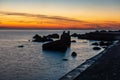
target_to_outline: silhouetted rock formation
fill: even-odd
[[[60,51],[65,52],[69,46],[70,46],[71,42],[70,32],[69,31],[66,33],[65,34],[65,30],[61,36],[60,40],[58,40],[51,42],[43,44],[42,48],[44,49],[42,50],[49,50],[56,51]]]
[[[80,34],[74,33],[70,36],[74,37],[78,37],[79,35]]]
[[[107,31],[103,30],[101,31],[97,31],[84,34],[78,36],[79,39],[83,39],[94,40],[104,40],[109,41],[120,40],[120,32],[118,31]]]
[[[71,43],[71,39],[70,32],[69,30],[66,34],[65,32],[65,30],[61,36],[60,41],[62,41],[65,45],[70,46]]]
[[[40,37],[37,33],[35,36],[33,36],[34,39],[41,38],[41,35]]]
[[[45,36],[42,37],[37,34],[34,36],[33,37],[33,42],[44,42],[48,41],[52,41],[54,40]]]
[[[104,30],[99,30],[101,31],[96,30],[96,31],[83,34],[74,33],[70,36],[73,37],[77,37],[78,39],[82,39],[95,40],[102,40],[109,41],[120,40],[120,30],[114,31],[112,31],[108,30],[110,31]]]
[[[45,37],[52,38],[59,38],[59,35],[57,34],[50,34],[47,36]]]

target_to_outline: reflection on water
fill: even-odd
[[[0,80],[57,80],[68,72],[75,68],[76,67],[81,64],[87,59],[97,54],[100,51],[93,51],[89,41],[87,40],[79,40],[76,38],[72,38],[72,40],[76,40],[78,42],[76,43],[72,43],[70,48],[64,53],[60,52],[44,51],[42,51],[42,43],[29,42],[28,40],[31,38],[32,38],[33,34],[35,34],[39,32],[39,34],[49,34],[49,32],[53,33],[57,33],[58,32],[60,35],[60,32],[62,33],[62,31],[47,31],[31,30],[33,31],[24,30],[20,30],[16,31],[14,30],[10,31],[4,30],[2,31],[0,31]],[[72,57],[71,54],[74,50],[77,54],[77,57]],[[17,47],[20,45],[24,45],[24,47],[22,48]],[[64,59],[69,59],[66,61],[62,60]],[[74,32],[73,30],[72,34]],[[79,31],[77,32],[82,32],[80,31]]]
[[[48,57],[54,58],[55,61],[57,59],[60,60],[66,59],[69,60],[70,54],[71,56],[70,49],[71,48],[67,48],[66,52],[62,52],[54,51],[50,51],[44,50],[42,51],[43,55],[43,56]]]
[[[42,51],[43,55],[43,56],[48,57],[54,58],[56,60],[57,59],[61,59],[65,57],[66,52],[62,52],[52,51],[44,51],[46,50]]]

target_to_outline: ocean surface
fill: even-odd
[[[95,41],[83,40],[75,38],[72,37],[72,40],[76,40],[77,41],[76,43],[72,43],[70,49],[68,49],[66,53],[56,52],[42,51],[42,44],[44,43],[33,42],[31,41],[33,36],[36,34],[38,34],[42,36],[54,33],[62,34],[63,30],[0,30],[0,80],[57,80],[76,67],[84,62],[88,59],[96,55],[104,49],[98,50],[100,51],[95,51],[91,48],[95,47],[90,44]],[[75,32],[76,33],[85,34],[83,33],[94,31],[92,30],[70,30],[71,32],[71,34]],[[74,50],[77,54],[77,57],[72,57],[71,54]],[[24,47],[22,48],[17,47],[20,45],[24,45]],[[64,58],[68,59],[68,61],[63,61]]]

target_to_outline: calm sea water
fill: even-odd
[[[41,47],[43,43],[30,42],[29,40],[32,40],[32,38],[35,34],[46,35],[50,34],[51,33],[55,33],[62,34],[62,31],[64,30],[0,30],[0,80],[57,80],[64,75],[76,67],[84,62],[88,59],[98,54],[101,51],[93,51],[92,48],[94,46],[91,46],[92,41],[85,40],[81,40],[76,38],[72,38],[72,40],[76,40],[78,42],[76,43],[72,43],[70,49],[68,49],[66,53],[42,51],[42,47]],[[90,32],[90,30],[71,30],[71,33],[75,33],[73,32],[84,34],[82,33]],[[77,57],[72,57],[71,54],[73,51],[77,52]],[[23,45],[26,46],[22,48],[18,48],[19,45]],[[63,61],[64,57],[68,59],[68,61]]]

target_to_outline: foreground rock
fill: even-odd
[[[65,30],[61,36],[60,40],[57,40],[52,42],[46,43],[42,45],[43,50],[47,50],[56,51],[60,51],[65,52],[69,46],[70,46],[71,42],[70,32],[68,30],[68,33],[65,33]]]

